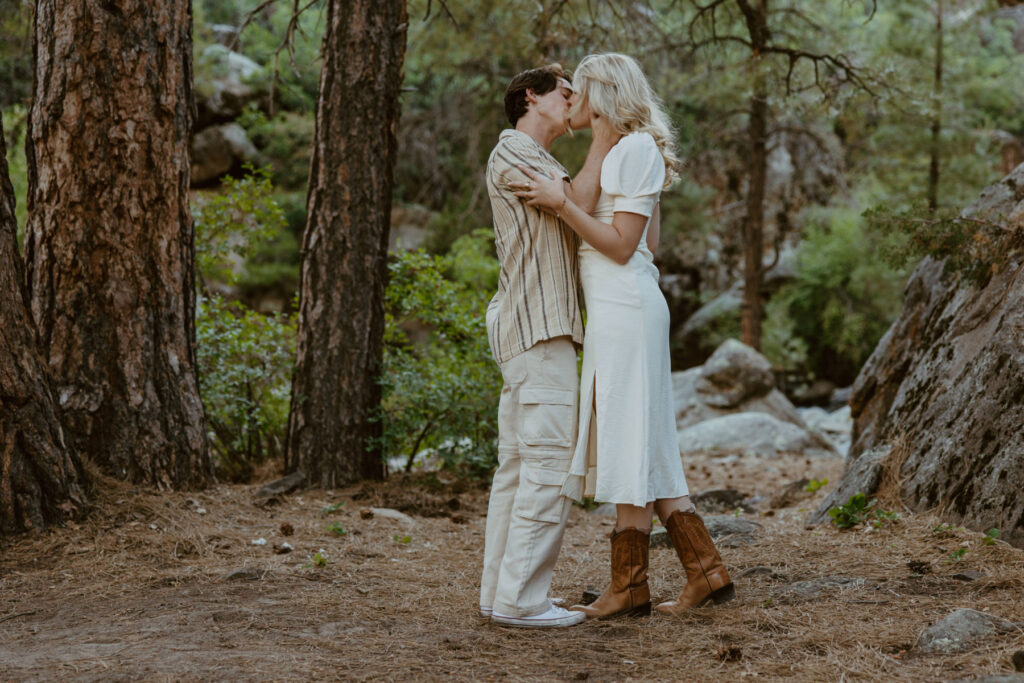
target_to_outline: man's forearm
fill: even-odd
[[[601,141],[593,141],[590,147],[584,164],[571,183],[567,183],[565,189],[567,197],[589,214],[593,211],[600,195],[600,180],[601,168],[603,161],[613,144]]]

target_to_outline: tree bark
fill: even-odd
[[[748,128],[750,156],[750,166],[743,234],[744,252],[744,286],[741,307],[741,324],[742,342],[759,351],[761,347],[763,308],[762,296],[764,203],[767,171],[767,156],[766,143],[769,112],[765,80],[759,70],[758,62],[761,58],[761,52],[768,42],[767,13],[764,0],[751,4],[744,0],[737,1],[744,16],[753,49],[754,92],[750,100],[749,123]]]
[[[384,467],[377,440],[382,426],[375,418],[381,397],[378,376],[381,370],[388,237],[407,16],[405,0],[329,0],[328,5],[319,100],[309,186],[307,227],[303,238],[297,359],[292,391],[286,466],[306,472],[309,483],[329,487],[363,478],[383,479]]]
[[[9,180],[2,120],[0,115],[0,326],[3,330],[0,340],[0,536],[32,530],[39,530],[85,510],[84,474],[79,459],[66,445],[46,366],[36,347],[37,339],[28,309],[27,295],[23,286],[23,271],[17,245],[13,190]]]
[[[194,237],[189,205],[189,140],[192,126],[191,3],[186,0],[36,0],[35,79],[27,148],[29,195],[25,251],[32,312],[65,418],[71,446],[115,476],[163,488],[204,486],[211,474],[196,370],[194,314]]]

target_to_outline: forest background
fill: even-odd
[[[672,314],[674,370],[701,364],[723,339],[742,336],[746,203],[751,185],[751,98],[766,104],[762,278],[756,295],[764,307],[759,342],[789,396],[797,403],[827,403],[834,388],[848,386],[900,309],[903,285],[914,264],[926,253],[953,254],[962,243],[929,239],[915,232],[921,221],[955,214],[982,189],[1024,160],[1024,4],[1004,1],[792,2],[770,6],[773,41],[789,50],[776,60],[750,60],[751,45],[712,36],[697,2],[441,2],[410,1],[394,194],[384,359],[381,448],[395,468],[413,465],[414,455],[428,448],[446,465],[480,477],[494,464],[494,407],[501,380],[486,347],[482,312],[498,281],[482,169],[505,120],[500,99],[510,76],[522,69],[556,60],[571,69],[586,53],[613,50],[638,57],[673,118],[686,166],[682,181],[663,196],[663,236],[657,259]],[[191,195],[197,242],[197,345],[201,387],[215,468],[221,478],[245,482],[261,464],[283,458],[296,339],[296,299],[319,80],[324,2],[312,1],[292,26],[292,4],[229,0],[197,0],[194,4],[194,69],[197,106]],[[19,227],[25,226],[25,137],[32,83],[32,2],[0,0],[0,97]],[[552,151],[571,170],[580,167],[590,138],[584,133],[556,141]],[[727,15],[716,31],[744,33],[741,15]]]

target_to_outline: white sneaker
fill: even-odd
[[[504,615],[492,611],[491,619],[496,623],[509,626],[531,628],[553,628],[573,626],[582,622],[587,618],[583,612],[570,611],[552,604],[547,611],[541,614],[525,617],[517,617]]]
[[[488,606],[481,606],[479,608],[479,617],[486,619],[491,619],[493,608]],[[559,598],[550,598],[549,600],[552,605],[559,606],[564,606],[566,603],[564,598]]]

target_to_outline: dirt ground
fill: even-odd
[[[486,509],[486,486],[432,474],[333,491],[304,491],[259,505],[255,485],[221,485],[200,493],[153,493],[106,481],[97,510],[84,522],[11,542],[0,550],[0,680],[409,680],[538,681],[573,680],[730,681],[747,679],[801,681],[945,681],[1013,671],[1012,654],[1024,649],[1024,631],[983,639],[975,650],[957,655],[920,655],[912,649],[920,631],[960,607],[973,608],[1024,623],[1024,552],[1000,543],[984,545],[978,532],[939,528],[936,516],[907,514],[880,529],[805,528],[803,520],[829,487],[795,507],[772,510],[762,500],[757,511],[741,515],[765,526],[754,543],[721,549],[736,582],[739,599],[678,618],[659,616],[588,623],[568,630],[524,630],[495,626],[475,616]],[[800,477],[839,480],[842,461],[795,458],[768,461],[707,459],[690,461],[688,475],[692,491],[731,487],[764,499]],[[605,586],[610,518],[578,507],[573,509],[551,594],[577,600],[585,586]],[[671,548],[651,551],[651,581],[654,598],[672,598],[682,585],[682,571]],[[793,591],[793,584],[823,577],[863,579],[810,598]],[[412,515],[412,522],[361,517],[361,508],[390,507]],[[953,574],[969,570],[984,573],[973,582],[954,580]],[[295,547],[289,554],[275,553],[284,541]],[[313,556],[322,549],[323,565],[313,564]]]

